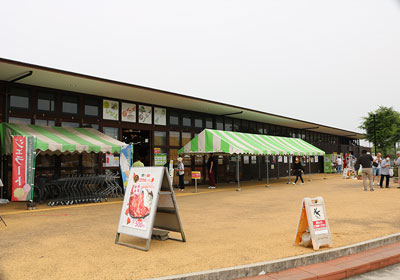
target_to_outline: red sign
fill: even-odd
[[[160,154],[161,152],[161,148],[154,148],[154,154]]]
[[[28,193],[30,190],[30,186],[25,187],[26,179],[26,161],[27,141],[26,137],[20,136],[13,136],[13,145],[12,168],[12,201],[25,201]]]
[[[314,230],[315,229],[325,228],[326,227],[326,223],[325,220],[316,220],[318,221],[313,221]]]
[[[201,178],[201,174],[200,171],[192,171],[192,179],[200,179]]]

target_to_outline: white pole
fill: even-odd
[[[237,154],[237,163],[236,167],[237,175],[238,189],[237,187],[236,191],[242,191],[241,187],[240,186],[240,174],[239,170],[240,160],[240,156],[241,155]]]
[[[266,163],[266,167],[267,171],[266,169],[267,173],[267,183],[266,187],[270,187],[269,182],[269,167],[268,165],[269,161],[269,157],[267,154],[266,159],[267,159]]]
[[[291,169],[290,155],[288,157],[289,166],[288,164],[289,169],[288,170],[288,180],[287,184],[290,184],[290,178],[291,174],[290,170],[291,172],[290,167]]]
[[[310,181],[312,181],[311,174],[311,159],[308,155],[309,170],[309,177],[310,177],[308,181],[312,182]]]

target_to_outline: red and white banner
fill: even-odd
[[[33,176],[32,155],[31,147],[32,145],[29,140],[28,137],[20,136],[14,136],[13,139],[12,167],[12,201],[26,201],[32,199]]]

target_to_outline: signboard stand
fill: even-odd
[[[150,244],[154,229],[165,230],[180,233],[182,238],[167,238],[172,240],[186,242],[184,233],[174,192],[172,187],[167,168],[163,167],[140,167],[136,168],[131,168],[127,189],[126,190],[115,241],[116,244],[122,245],[145,251],[149,250]],[[143,247],[119,241],[121,233],[140,238],[145,239],[147,244]]]
[[[325,207],[324,202],[322,197],[318,197],[314,198],[303,198],[300,216],[295,239],[295,245],[298,245],[302,240],[302,235],[309,229],[314,250],[318,250],[322,246],[328,245],[329,247],[333,247],[333,243],[332,241],[331,234]]]
[[[199,192],[198,191],[197,186],[197,180],[201,178],[201,175],[200,171],[192,171],[192,179],[196,180],[195,181],[195,193]]]

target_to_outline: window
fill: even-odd
[[[247,120],[242,120],[241,124],[241,128],[240,131],[243,132],[248,132],[248,128],[249,124]]]
[[[9,105],[11,108],[28,109],[30,108],[30,91],[26,89],[20,88],[11,88],[9,98]]]
[[[198,128],[203,128],[203,119],[201,118],[195,118],[194,123],[195,127]]]
[[[255,122],[249,122],[249,127],[248,131],[251,133],[257,133],[257,129],[256,124]]]
[[[115,139],[118,139],[118,128],[114,127],[103,127],[103,133]]]
[[[157,146],[165,146],[167,144],[166,132],[164,131],[154,131],[154,145]]]
[[[263,124],[261,123],[257,123],[257,130],[259,134],[263,134]]]
[[[169,134],[169,145],[172,146],[180,146],[179,135],[180,133],[176,131],[170,131]]]
[[[206,128],[213,129],[213,119],[211,117],[207,117],[209,118],[206,118],[205,123]]]
[[[190,115],[183,115],[182,118],[182,125],[186,127],[190,127],[192,126],[191,122],[191,118]]]
[[[174,165],[178,164],[177,163],[178,153],[178,149],[169,149],[169,159],[174,161]],[[173,176],[176,177],[178,176]]]
[[[265,124],[264,125],[263,134],[267,135],[271,133],[271,129],[269,125]]]
[[[45,111],[54,112],[55,110],[55,95],[51,93],[42,92],[38,92],[37,103],[37,110],[41,111]]]
[[[74,128],[79,127],[79,123],[73,122],[61,122],[61,126],[64,127],[70,127]]]
[[[228,131],[232,131],[232,119],[227,118],[226,120],[225,118],[225,130]]]
[[[182,132],[182,146],[183,146],[188,143],[191,139],[191,133],[186,132]]]
[[[74,114],[78,114],[78,98],[77,96],[63,95],[62,98],[62,112],[65,113]]]
[[[52,120],[48,120],[36,119],[35,121],[35,125],[46,126],[55,126],[55,122]]]
[[[233,130],[236,131],[240,131],[241,123],[239,119],[234,119],[234,123]]]
[[[221,118],[217,118],[216,121],[216,129],[219,130],[224,130],[224,128],[223,119]]]
[[[99,100],[95,98],[90,97],[92,98],[87,97],[86,99],[85,97],[84,110],[84,114],[87,116],[99,117]]]
[[[9,118],[9,123],[21,124],[30,125],[31,123],[31,119],[27,118],[10,117]]]
[[[175,112],[170,112],[169,117],[169,124],[173,126],[179,126],[179,114]]]

